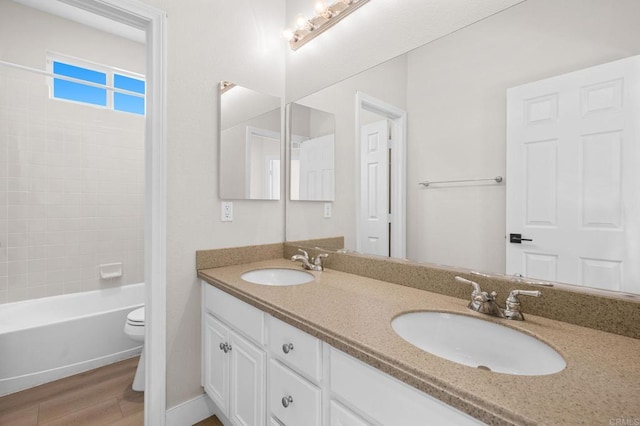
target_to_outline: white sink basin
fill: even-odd
[[[464,315],[436,312],[415,312],[401,315],[392,320],[392,327],[397,334],[412,345],[430,353],[457,363],[490,371],[518,375],[545,375],[557,373],[565,368],[566,364],[561,355],[546,344],[531,336],[508,327]]]
[[[246,272],[241,275],[241,278],[246,281],[256,284],[275,286],[286,286],[304,284],[314,280],[314,275],[302,270],[282,268],[267,268],[263,269],[259,269]]]

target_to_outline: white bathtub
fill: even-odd
[[[142,347],[123,333],[127,313],[144,304],[144,283],[115,288],[43,298],[0,305],[0,396],[18,391],[134,356],[140,353]]]

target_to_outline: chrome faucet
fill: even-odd
[[[473,286],[473,290],[471,296],[471,300],[468,306],[471,310],[481,313],[503,318],[514,320],[524,320],[524,316],[521,309],[521,303],[518,298],[519,295],[524,295],[538,297],[543,294],[539,291],[515,290],[511,291],[505,303],[505,308],[501,308],[495,300],[497,293],[494,291],[490,293],[482,291],[478,283],[456,276],[455,278],[457,281],[469,284]]]
[[[324,271],[323,259],[328,257],[328,254],[324,253],[320,253],[315,257],[310,259],[308,254],[305,250],[299,249],[297,250],[301,253],[293,256],[291,258],[292,261],[301,261],[304,269],[316,271]]]
[[[524,316],[521,310],[521,303],[518,298],[519,295],[524,295],[536,297],[540,297],[542,294],[542,292],[537,290],[533,291],[521,290],[512,290],[507,298],[505,302],[504,317],[508,319],[517,320],[524,320]]]
[[[471,296],[471,300],[468,306],[471,310],[481,313],[503,318],[504,316],[502,310],[496,302],[494,298],[498,295],[495,291],[490,294],[481,290],[479,284],[473,281],[462,278],[463,277],[456,276],[455,278],[457,281],[469,284],[473,286],[473,290]]]

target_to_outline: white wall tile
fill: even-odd
[[[8,247],[20,247],[27,246],[28,244],[28,240],[29,234],[27,233],[9,233],[8,236]]]
[[[22,274],[24,275],[8,276],[7,286],[9,291],[10,290],[21,289],[29,287],[28,286],[28,275],[26,274]]]
[[[8,219],[5,221],[6,225],[6,232],[0,232],[0,234],[4,234],[10,230],[13,233],[24,233],[28,232],[28,225],[29,221],[27,219],[9,220]]]
[[[43,286],[31,287],[27,288],[27,298],[30,299],[34,299],[38,298],[47,297],[47,287],[48,286],[44,285]]]
[[[42,259],[46,259],[47,255],[47,246],[29,246],[28,249],[28,260]]]
[[[19,288],[17,289],[9,289],[8,292],[7,302],[9,303],[14,302],[25,300],[26,300],[30,297],[28,297],[27,288]]]
[[[47,272],[45,271],[39,271],[37,272],[30,272],[28,275],[28,282],[27,286],[29,287],[33,287],[45,285],[47,284]]]
[[[21,261],[28,260],[28,248],[26,247],[11,247],[7,249],[7,251],[8,256],[7,257],[8,261]]]

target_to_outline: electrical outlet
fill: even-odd
[[[324,218],[331,218],[332,216],[332,203],[324,203]]]
[[[229,222],[233,221],[233,203],[229,201],[225,201],[221,202],[221,221],[224,222]]]

